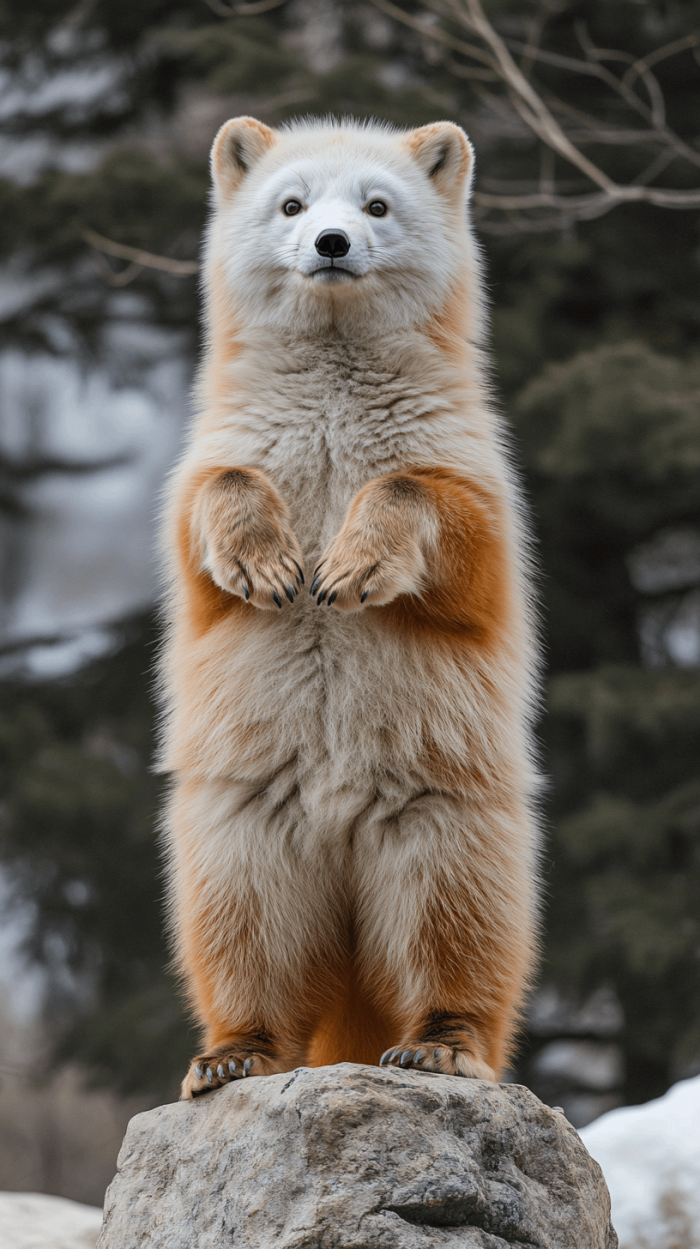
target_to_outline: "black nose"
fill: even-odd
[[[315,247],[319,255],[325,257],[335,258],[347,256],[351,245],[348,237],[342,230],[323,230],[315,240]]]

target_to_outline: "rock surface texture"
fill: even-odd
[[[237,1082],[192,1103],[171,1104],[137,1116],[130,1123],[119,1158],[118,1173],[108,1191],[99,1249],[218,1249],[398,1249],[534,1249],[616,1249],[608,1193],[600,1171],[563,1115],[545,1106],[525,1088],[454,1077],[347,1064]]]

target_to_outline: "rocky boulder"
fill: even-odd
[[[193,1102],[167,1105],[133,1118],[118,1159],[118,1173],[108,1191],[99,1249],[222,1249],[234,1245],[242,1249],[458,1249],[616,1249],[608,1193],[600,1170],[563,1114],[544,1105],[526,1088],[447,1076],[348,1064],[237,1082]]]

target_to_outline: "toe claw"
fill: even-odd
[[[395,1047],[391,1052],[389,1059],[389,1063],[393,1063],[400,1052],[400,1047]]]
[[[281,598],[276,590],[272,592],[272,597],[277,606],[281,609],[282,605]]]
[[[321,605],[326,598],[329,590],[325,589],[318,594],[317,601],[317,605]]]
[[[230,1060],[228,1064],[229,1071],[232,1076],[234,1076],[236,1072],[236,1064],[234,1060]]]
[[[360,599],[360,603],[364,603],[368,596],[369,592],[370,591],[366,590],[361,594]]]
[[[202,1066],[199,1064],[197,1064],[194,1069],[195,1075],[197,1079],[202,1080],[204,1074]]]
[[[334,591],[328,598],[327,605],[330,606],[334,603],[337,597],[337,591]]]
[[[400,1065],[403,1067],[407,1066],[411,1059],[413,1051],[409,1049],[405,1049],[401,1055],[400,1061]]]
[[[211,1067],[206,1067],[206,1078],[208,1083],[211,1084],[213,1083],[213,1073]]]
[[[285,585],[285,592],[286,596],[290,603],[293,603],[296,595],[296,591],[290,582]]]
[[[303,571],[300,565],[294,559],[294,563],[298,571],[298,578],[301,584],[305,584],[305,580]]]
[[[422,1062],[426,1055],[426,1049],[419,1049],[415,1052],[413,1062],[418,1063]]]
[[[383,1053],[380,1059],[379,1065],[382,1066],[387,1065],[388,1061],[392,1052],[391,1048]]]
[[[441,1061],[443,1054],[442,1050],[440,1048],[436,1048],[433,1052],[433,1057],[436,1062]]]
[[[249,601],[250,597],[250,593],[248,588],[245,584],[242,588],[243,588],[243,594],[246,601]]]
[[[317,590],[320,583],[321,577],[316,577],[312,583],[310,589],[310,593],[312,596],[315,595]]]
[[[252,1066],[253,1060],[251,1056],[244,1061],[243,1068],[243,1076],[246,1077],[251,1066]]]
[[[224,1068],[222,1064],[218,1064],[217,1069],[217,1074],[220,1080],[226,1080],[226,1073]]]

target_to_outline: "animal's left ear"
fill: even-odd
[[[411,154],[440,192],[446,195],[451,196],[461,191],[469,175],[473,162],[473,149],[464,131],[452,122],[438,122],[414,130],[407,136],[406,143]]]

